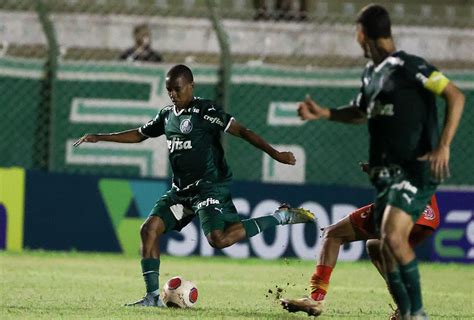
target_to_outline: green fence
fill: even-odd
[[[160,108],[169,103],[164,84],[164,76],[170,65],[142,66],[108,62],[96,63],[60,63],[53,87],[51,114],[42,114],[43,67],[40,61],[21,59],[2,58],[0,62],[1,107],[3,115],[0,119],[0,166],[22,166],[28,168],[46,168],[53,171],[76,173],[89,173],[119,176],[169,177],[166,144],[162,138],[152,139],[135,145],[106,143],[84,145],[80,148],[72,148],[72,142],[86,132],[106,132],[122,130],[139,126],[154,116]],[[367,159],[367,126],[346,126],[330,122],[303,123],[296,117],[296,103],[309,93],[324,105],[338,106],[349,102],[357,93],[359,70],[349,69],[310,71],[278,67],[252,67],[236,65],[232,70],[228,111],[240,122],[260,134],[275,146],[295,152],[298,162],[295,167],[279,165],[240,139],[228,136],[226,140],[227,155],[236,179],[255,181],[356,185],[366,185],[367,179],[358,171],[357,161]],[[448,76],[462,88],[467,97],[466,110],[452,149],[452,177],[448,183],[452,185],[474,185],[474,164],[469,160],[474,157],[473,138],[474,111],[471,106],[474,99],[474,73],[460,72],[448,72]],[[217,66],[193,66],[196,84],[196,95],[207,98],[216,97]],[[50,117],[49,126],[44,129],[42,117]],[[48,146],[48,153],[43,153],[37,146]],[[440,115],[445,109],[440,105]]]
[[[268,182],[367,185],[367,178],[358,170],[357,161],[367,159],[367,130],[365,126],[346,126],[329,122],[303,123],[296,116],[296,106],[308,93],[323,105],[334,107],[346,104],[355,96],[359,83],[359,74],[365,62],[360,48],[354,39],[354,16],[367,3],[363,0],[344,0],[284,1],[289,6],[277,8],[277,1],[227,0],[0,0],[0,112],[0,166],[19,166],[50,171],[121,176],[166,177],[170,175],[164,138],[152,139],[136,145],[101,143],[72,148],[72,142],[86,132],[111,132],[139,126],[155,115],[169,101],[163,86],[164,74],[173,64],[184,63],[192,68],[196,77],[196,95],[218,100],[237,120],[261,135],[278,148],[293,151],[298,161],[295,167],[279,165],[240,139],[226,136],[225,148],[236,179]],[[474,185],[473,143],[474,59],[473,2],[464,0],[442,1],[406,0],[394,1],[382,0],[392,16],[394,38],[399,48],[424,57],[445,72],[465,92],[467,99],[464,115],[451,152],[452,177],[447,183],[451,185]],[[162,63],[147,63],[134,58],[119,61],[120,54],[130,47],[135,54],[144,48],[134,43],[133,29],[147,24],[150,48],[162,55]],[[445,112],[440,100],[440,116]]]

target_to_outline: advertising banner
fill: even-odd
[[[438,203],[441,215],[440,227],[434,238],[434,247],[432,251],[431,259],[446,262],[459,262],[474,263],[474,191],[442,191],[437,194]]]
[[[120,179],[95,176],[47,173],[36,171],[24,171],[20,169],[1,169],[0,174],[0,248],[18,252],[23,249],[66,250],[105,252],[121,252],[125,254],[138,256],[140,245],[140,227],[158,198],[170,187],[168,180],[154,179]],[[160,242],[162,253],[179,256],[198,255],[204,256],[223,255],[235,258],[257,257],[267,259],[286,257],[314,260],[321,247],[321,229],[339,220],[357,208],[370,203],[374,197],[371,189],[333,186],[268,184],[247,182],[234,182],[231,186],[234,204],[242,218],[252,218],[272,214],[283,201],[294,207],[305,207],[316,214],[317,222],[276,227],[222,250],[212,248],[203,234],[197,217],[179,233],[171,232],[163,236]],[[437,192],[438,205],[441,213],[441,224],[438,231],[417,248],[417,256],[422,260],[472,263],[474,254],[474,231],[473,213],[474,191],[442,191]],[[353,261],[366,257],[364,244],[361,240],[341,247],[339,259],[343,261]]]
[[[26,248],[33,249],[125,252],[125,254],[138,255],[140,244],[139,229],[156,201],[169,187],[168,181],[143,179],[137,180],[113,179],[91,176],[60,174],[49,174],[30,170],[27,174],[24,235]],[[223,250],[214,250],[207,242],[202,232],[197,218],[179,233],[171,232],[160,241],[163,253],[180,256],[193,255],[226,255],[237,258],[242,258],[254,256],[269,259],[291,256],[307,259],[313,259],[318,251],[321,241],[319,228],[324,227],[338,220],[358,207],[367,203],[372,199],[371,189],[355,188],[286,185],[234,182],[231,188],[238,211],[243,217],[256,217],[273,213],[282,202],[287,202],[294,206],[301,206],[314,212],[318,219],[317,224],[305,224],[286,226],[280,226]],[[340,256],[342,260],[358,260],[364,253],[363,243],[354,243],[341,249]]]
[[[4,249],[18,252],[22,250],[23,246],[23,237],[25,192],[25,170],[21,168],[0,168],[0,249]]]

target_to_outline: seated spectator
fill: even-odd
[[[134,61],[161,62],[163,60],[161,55],[155,51],[151,47],[151,33],[149,28],[147,24],[142,24],[135,27],[133,33],[135,44],[134,46],[128,49],[121,54],[120,57],[121,60]]]
[[[276,20],[307,20],[307,0],[299,0],[299,9],[296,13],[294,10],[294,0],[276,0],[274,3],[275,5],[273,13],[269,13],[268,10],[267,0],[254,0],[254,6],[256,11],[254,18],[256,20],[266,20],[272,17]]]

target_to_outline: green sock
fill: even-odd
[[[146,289],[147,293],[151,293],[155,296],[159,294],[159,272],[160,260],[152,258],[141,259],[141,263],[144,280],[146,285]]]
[[[391,292],[399,309],[400,313],[402,316],[406,315],[410,313],[410,300],[407,291],[403,282],[402,281],[399,270],[397,269],[387,274],[387,281]]]
[[[246,237],[249,238],[254,236],[259,233],[260,233],[269,228],[279,225],[278,221],[275,217],[271,216],[265,216],[257,218],[243,220],[241,221],[245,229],[246,233]]]
[[[403,282],[407,291],[411,304],[411,314],[414,315],[423,310],[422,300],[420,280],[420,277],[416,258],[412,260],[412,261],[405,265],[400,265],[400,274]]]

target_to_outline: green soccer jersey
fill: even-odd
[[[435,95],[440,95],[450,80],[422,58],[399,51],[386,58],[383,62],[376,66],[371,61],[367,65],[362,76],[362,84],[359,95],[353,103],[367,114],[370,139],[369,161],[371,166],[383,166],[393,164],[405,165],[406,164],[415,163],[417,158],[434,149],[438,143],[439,135]]]
[[[173,184],[181,190],[199,181],[222,182],[228,182],[232,175],[224,157],[224,152],[220,140],[222,131],[226,131],[234,118],[226,113],[212,101],[194,97],[188,108],[177,111],[174,105],[168,106],[162,109],[155,118],[139,128],[140,133],[147,137],[157,137],[164,134],[166,136],[170,162],[173,174]]]

